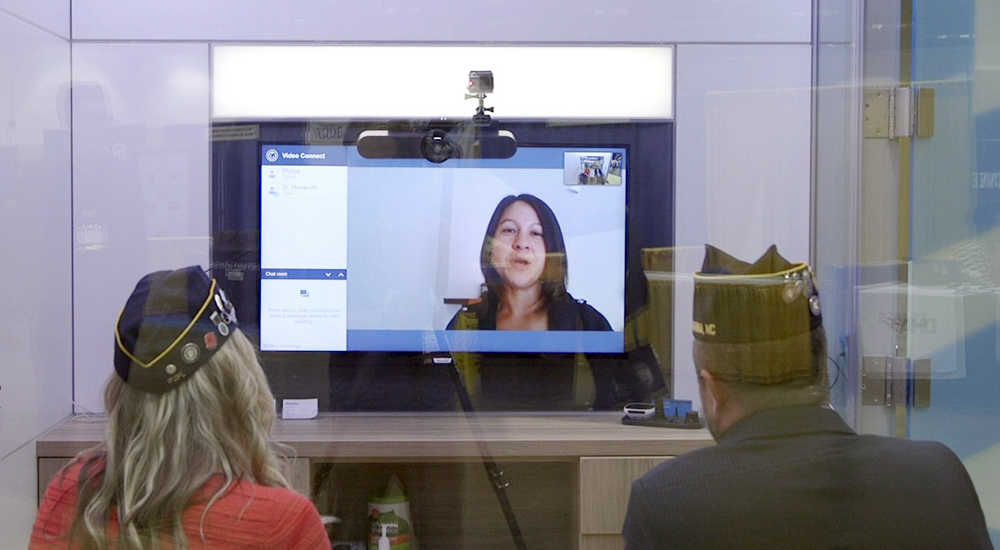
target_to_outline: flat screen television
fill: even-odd
[[[329,369],[331,409],[345,402],[344,384],[354,384],[358,368],[376,369],[385,385],[421,383],[432,377],[423,359],[433,354],[475,354],[484,397],[499,396],[501,402],[532,404],[532,408],[565,407],[581,360],[591,363],[598,396],[592,404],[601,409],[665,389],[661,358],[650,357],[648,346],[632,337],[635,317],[647,303],[647,286],[639,259],[641,249],[672,246],[672,123],[666,122],[554,124],[524,121],[493,123],[516,138],[516,152],[482,159],[467,143],[461,157],[441,161],[410,154],[365,156],[364,136],[387,123],[364,121],[240,122],[213,127],[213,274],[232,295],[243,328],[259,346],[268,376],[282,376],[282,366],[319,356]],[[548,330],[503,315],[523,290],[539,280],[544,282]],[[645,369],[656,363],[647,377],[634,371],[640,358]],[[421,123],[407,122],[392,126],[419,129]],[[393,369],[408,373],[394,379]]]

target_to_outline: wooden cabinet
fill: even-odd
[[[581,457],[579,466],[580,488],[580,549],[619,549],[624,547],[620,534],[629,499],[631,484],[649,470],[669,457],[665,456],[656,457]]]
[[[529,548],[577,548],[584,550],[623,548],[620,533],[632,480],[668,457],[713,444],[707,431],[622,426],[618,413],[589,413],[528,416],[482,413],[470,416],[451,414],[358,414],[322,416],[314,420],[278,421],[274,431],[275,438],[289,446],[295,455],[288,458],[293,486],[312,497],[322,514],[337,516],[342,522],[331,527],[334,539],[356,539],[363,536],[368,495],[382,487],[395,474],[409,495],[414,529],[422,548],[437,550],[473,548],[514,549],[513,540],[482,460],[492,458],[502,467],[509,486],[504,490]],[[68,420],[36,441],[40,492],[64,461],[103,438],[104,424]]]
[[[505,516],[482,462],[462,459],[457,461],[356,463],[352,462],[316,462],[313,466],[316,491],[313,498],[322,513],[338,517],[342,522],[330,528],[334,540],[359,540],[365,536],[367,526],[366,505],[369,494],[384,488],[391,477],[396,476],[408,494],[412,528],[422,549],[513,549],[514,544]],[[515,519],[529,548],[573,548],[577,535],[576,500],[577,463],[563,460],[531,461],[509,459],[501,464],[509,484],[504,491]]]

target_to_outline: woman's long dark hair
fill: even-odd
[[[481,270],[484,276],[486,291],[484,299],[494,307],[498,304],[503,291],[503,279],[493,266],[492,257],[492,242],[504,211],[515,202],[520,201],[532,207],[540,220],[546,252],[545,265],[541,277],[543,302],[546,307],[565,296],[567,281],[567,261],[565,244],[560,226],[551,208],[539,198],[529,194],[510,195],[501,200],[497,206],[488,224],[481,249]]]

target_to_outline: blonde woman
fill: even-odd
[[[275,417],[272,396],[252,345],[237,327],[234,309],[215,281],[195,265],[184,270],[155,272],[141,279],[126,303],[116,326],[115,371],[106,384],[105,403],[108,416],[105,442],[77,456],[50,482],[34,526],[30,549],[71,548],[92,549],[202,548],[225,549],[329,549],[328,538],[316,509],[308,499],[292,491],[281,471],[269,433]]]

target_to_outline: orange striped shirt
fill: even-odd
[[[329,550],[330,546],[326,531],[315,507],[307,498],[289,489],[268,487],[240,480],[210,507],[207,515],[201,519],[207,502],[199,502],[188,507],[183,513],[182,522],[191,550],[238,550],[257,549],[278,550]],[[77,505],[77,488],[82,462],[76,461],[54,477],[48,486],[33,529],[29,550],[67,549],[79,547],[80,541],[69,541],[68,534],[75,518]],[[118,533],[117,514],[112,513],[108,533],[113,548]],[[172,548],[168,536],[163,536],[163,548]]]

